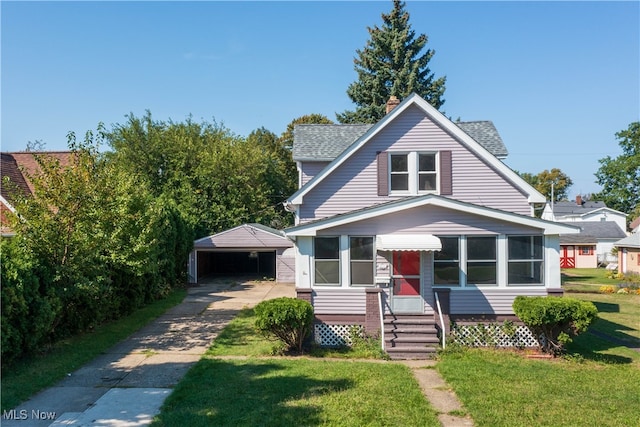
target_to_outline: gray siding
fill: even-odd
[[[328,162],[301,162],[301,171],[302,185],[304,185],[319,173],[323,169],[330,163]]]
[[[452,289],[450,296],[451,314],[513,314],[512,304],[515,297],[519,295],[534,296],[547,296],[547,289],[543,286],[533,286],[525,288],[507,289],[502,288]]]
[[[396,200],[397,196],[378,196],[376,152],[394,150],[419,151],[452,151],[452,198],[471,203],[526,215],[530,213],[527,197],[486,163],[469,151],[460,143],[438,126],[429,120],[419,108],[412,107],[385,128],[356,153],[306,195],[300,210],[301,221],[327,217],[384,202]]]
[[[395,234],[423,234],[446,235],[497,234],[520,234],[539,233],[539,230],[524,226],[500,221],[435,206],[423,206],[399,212],[328,229],[319,231],[317,235],[362,235]]]
[[[295,283],[295,249],[291,248],[285,249],[278,249],[276,252],[276,278],[277,282],[284,283]]]
[[[312,299],[313,297],[314,312],[317,314],[360,314],[364,315],[366,310],[366,294],[364,288],[354,289],[348,289],[324,288],[317,287],[313,289]]]

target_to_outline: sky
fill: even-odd
[[[220,124],[243,137],[262,126],[280,136],[293,119],[316,112],[334,120],[336,113],[355,109],[345,90],[357,79],[353,59],[369,38],[368,27],[382,26],[381,14],[392,11],[392,1],[318,2],[289,1],[105,2],[0,1],[1,26],[0,149],[5,152],[25,150],[28,142],[40,141],[47,150],[67,150],[67,134],[72,130],[79,138],[102,122],[108,129],[125,123],[129,114],[139,117],[149,110],[155,120],[180,122],[189,119]],[[602,158],[622,154],[615,134],[640,119],[640,2],[461,2],[407,1],[406,6],[414,32],[428,36],[427,48],[436,51],[428,66],[436,77],[447,76],[442,111],[453,120],[493,120],[510,154],[504,162],[514,170],[535,174],[558,167],[574,181],[568,197],[600,191],[594,175]]]

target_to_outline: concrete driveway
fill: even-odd
[[[122,427],[149,425],[174,386],[180,381],[191,366],[197,362],[217,335],[242,308],[254,306],[261,301],[284,296],[295,297],[294,284],[280,284],[273,282],[239,282],[229,281],[215,281],[190,288],[184,301],[129,337],[50,388],[43,391],[22,404],[14,411],[3,414],[1,425],[8,427],[17,426],[113,426]]]

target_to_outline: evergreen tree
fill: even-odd
[[[371,36],[364,49],[356,51],[357,55],[354,61],[358,79],[349,86],[347,94],[357,106],[356,111],[347,111],[337,114],[338,121],[342,123],[375,123],[386,114],[385,105],[391,94],[402,99],[415,92],[436,108],[440,108],[444,102],[443,98],[446,77],[436,78],[427,65],[436,51],[429,49],[422,52],[428,41],[427,35],[422,34],[416,37],[409,22],[409,14],[405,9],[405,3],[399,0],[394,0],[394,9],[388,14],[382,14],[383,24],[380,29],[376,26],[367,28]]]

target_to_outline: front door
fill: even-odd
[[[394,313],[423,313],[424,309],[424,302],[421,293],[420,256],[420,252],[416,251],[393,251],[393,265],[391,306]]]

